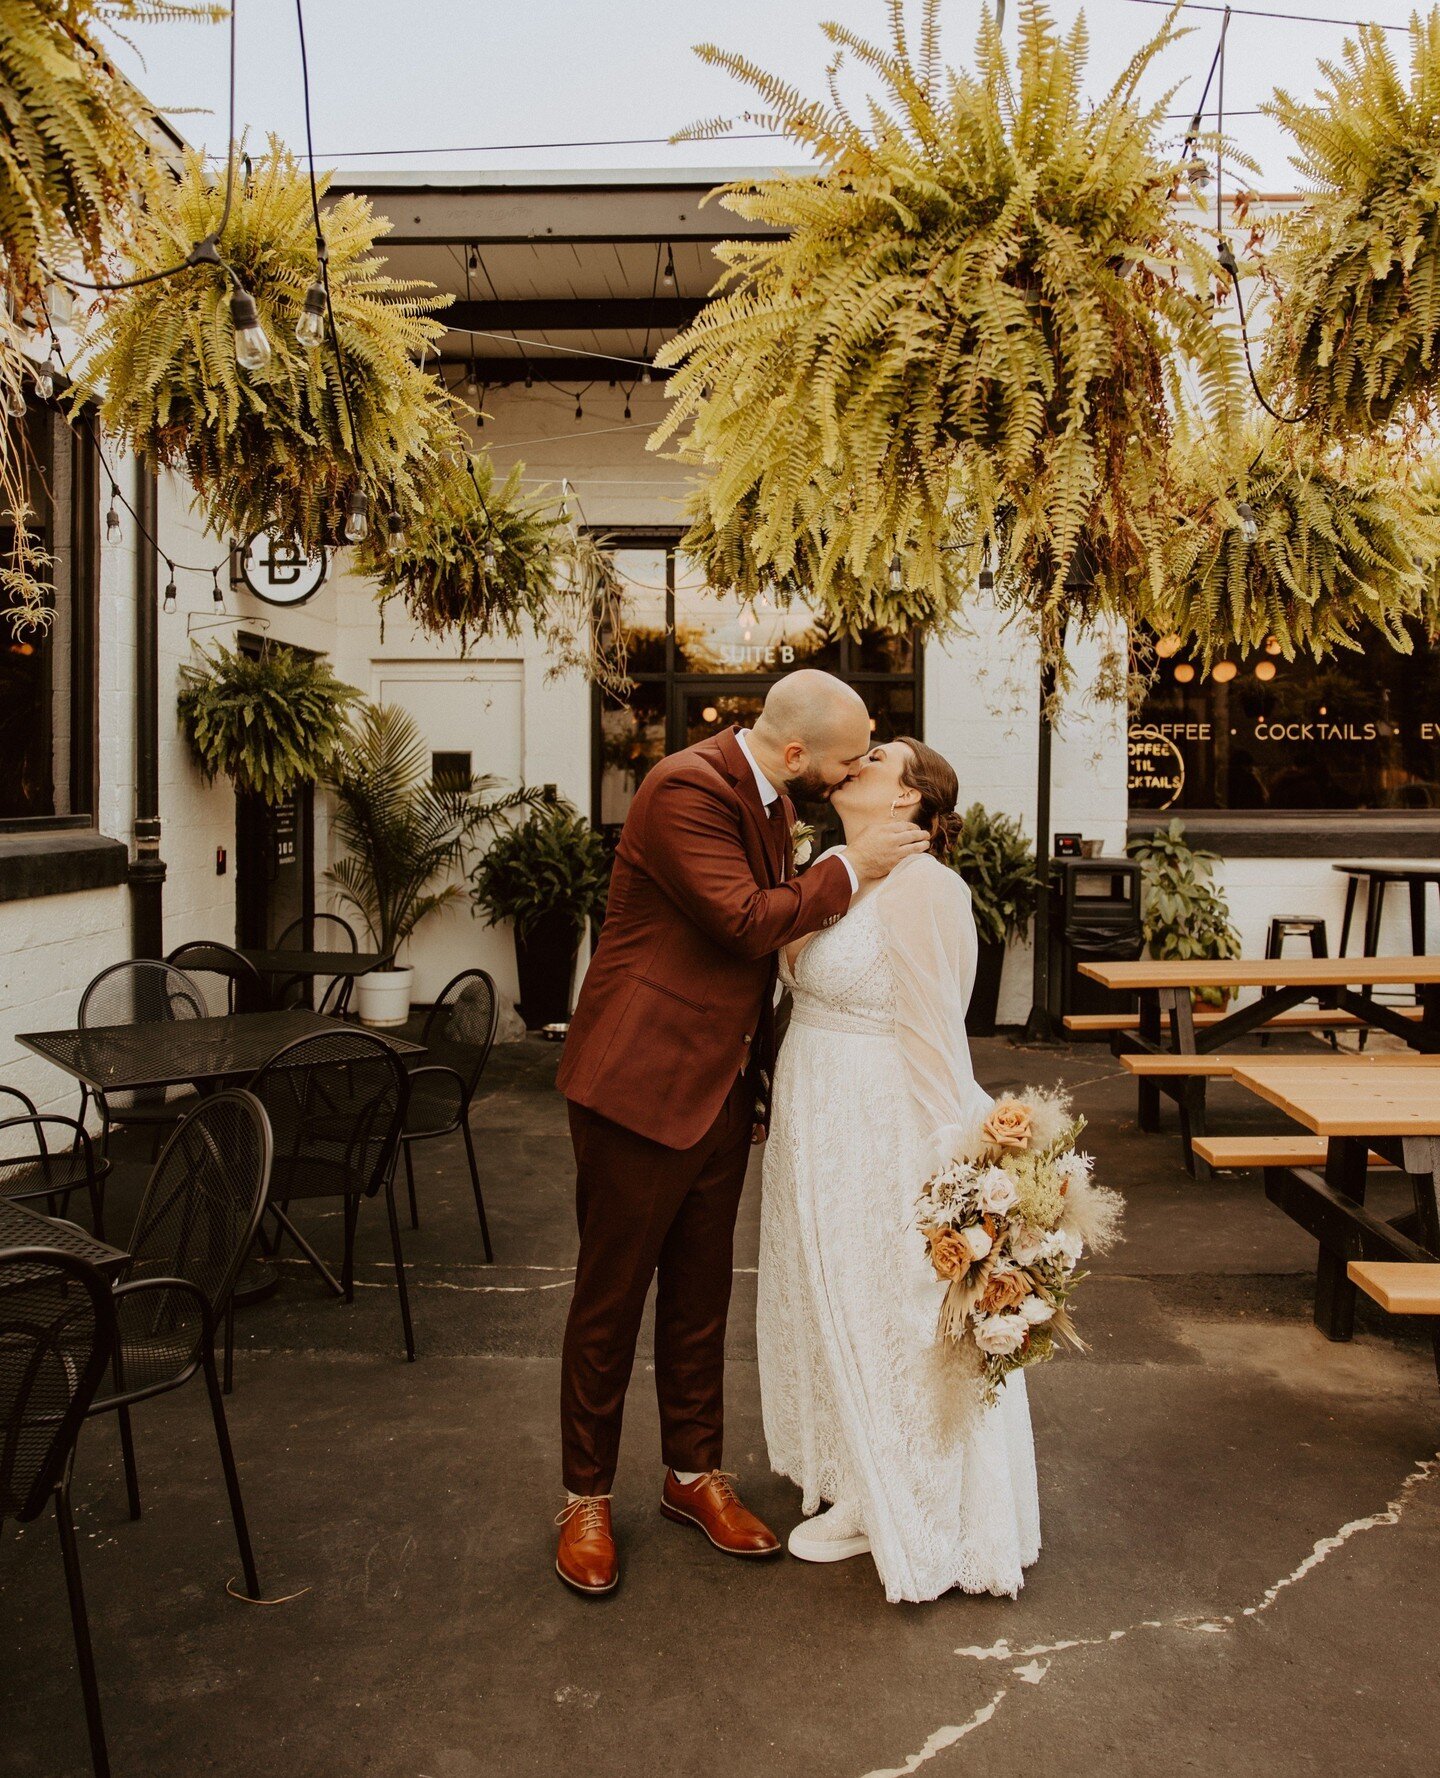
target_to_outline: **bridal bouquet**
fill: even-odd
[[[938,1336],[979,1357],[986,1403],[992,1405],[1010,1371],[1051,1358],[1059,1340],[1085,1350],[1070,1315],[1069,1300],[1083,1275],[1076,1269],[1087,1247],[1101,1251],[1116,1238],[1123,1205],[1118,1194],[1093,1183],[1091,1158],[1074,1147],[1085,1125],[1064,1095],[1032,1089],[997,1102],[978,1129],[945,1131],[942,1141],[943,1162],[925,1184],[916,1219],[936,1275],[948,1284],[939,1317]]]

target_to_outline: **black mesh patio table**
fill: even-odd
[[[192,1084],[204,1090],[246,1080],[282,1046],[299,1038],[330,1032],[355,1033],[355,1027],[302,1008],[211,1017],[18,1035],[16,1041],[95,1090],[108,1093],[127,1089]],[[421,1054],[423,1047],[383,1031],[373,1033],[402,1055]]]
[[[55,1220],[18,1203],[0,1199],[0,1249],[27,1247],[46,1247],[60,1250],[83,1259],[112,1280],[121,1273],[130,1259],[127,1253],[98,1240],[72,1224]]]
[[[390,959],[377,953],[339,951],[269,950],[241,948],[240,953],[260,974],[315,978],[324,977],[359,977],[387,964]]]

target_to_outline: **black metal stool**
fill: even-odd
[[[1266,959],[1278,959],[1283,953],[1285,940],[1290,937],[1308,937],[1312,956],[1318,958],[1329,957],[1326,922],[1323,917],[1305,916],[1279,916],[1270,920],[1265,953]],[[1338,1049],[1336,1034],[1330,1031],[1327,1035],[1332,1049]],[[1261,1033],[1260,1044],[1262,1048],[1268,1047],[1269,1035]]]

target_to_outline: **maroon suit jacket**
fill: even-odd
[[[769,815],[733,728],[664,759],[644,778],[627,816],[615,859],[604,924],[571,1023],[556,1084],[568,1099],[668,1148],[688,1148],[706,1135],[740,1072],[748,1069],[763,1121],[774,1057],[773,1003],[779,951],[786,943],[839,919],[850,903],[850,874],[837,857],[796,878],[789,859],[794,807],[784,796]]]

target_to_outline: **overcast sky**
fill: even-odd
[[[646,142],[546,149],[528,145],[663,137],[697,118],[737,112],[749,101],[737,84],[698,63],[691,46],[707,39],[740,50],[809,93],[822,94],[827,47],[816,26],[831,17],[875,38],[884,34],[883,0],[546,0],[309,0],[305,6],[317,159],[341,168],[615,168],[663,165],[754,166],[795,155],[763,139],[676,147]],[[1307,97],[1317,84],[1316,61],[1341,52],[1344,26],[1236,16],[1229,31],[1225,101],[1235,139],[1261,162],[1263,190],[1295,189],[1283,138],[1265,119],[1247,115],[1279,84]],[[206,108],[212,115],[178,116],[175,124],[192,142],[223,149],[227,35],[225,25],[160,24],[131,28],[138,55],[121,44],[116,53],[150,97],[162,107]],[[238,119],[256,141],[275,130],[297,151],[304,142],[295,0],[238,0]],[[1092,34],[1091,85],[1098,92],[1165,15],[1142,0],[1094,0],[1084,8]],[[1188,116],[1204,83],[1219,33],[1219,15],[1196,11],[1192,36],[1170,53],[1153,90],[1181,81],[1173,109]],[[945,0],[947,60],[969,62],[979,10],[972,0]],[[1258,6],[1342,17],[1345,0],[1255,0]],[[1411,8],[1400,0],[1377,0],[1363,15],[1383,23],[1404,23]],[[1054,0],[1056,17],[1067,24],[1080,9],[1072,0]],[[1006,36],[1014,43],[1018,0],[1010,0]],[[1403,66],[1409,51],[1403,34],[1393,40]],[[476,153],[478,146],[513,145],[502,152]]]

